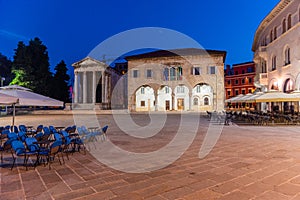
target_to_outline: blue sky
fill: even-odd
[[[12,59],[14,54],[14,50],[17,46],[18,41],[24,41],[27,45],[29,40],[35,37],[39,37],[48,48],[50,60],[52,70],[63,58],[71,70],[71,64],[87,56],[91,50],[104,40],[116,34],[130,29],[142,27],[161,27],[175,30],[187,35],[197,41],[206,49],[225,50],[227,54],[226,64],[233,64],[250,61],[252,60],[253,54],[251,48],[255,32],[259,24],[263,19],[280,0],[230,0],[226,1],[222,0],[191,0],[187,1],[177,0],[170,1],[162,0],[153,0],[149,1],[133,0],[122,1],[118,0],[49,0],[45,1],[35,0],[0,0],[0,52],[8,57]]]

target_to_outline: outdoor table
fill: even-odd
[[[66,127],[61,126],[58,126],[54,128],[59,132],[60,132]]]
[[[98,128],[99,127],[89,127],[88,130],[92,132],[96,131]]]
[[[41,141],[33,142],[33,144],[38,144],[42,146],[43,147],[47,147],[56,140],[43,140]]]

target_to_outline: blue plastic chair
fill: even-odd
[[[56,154],[60,163],[60,165],[62,164],[60,159],[59,154],[61,151],[62,142],[60,141],[57,141],[53,142],[50,146],[50,148],[45,151],[39,153],[40,158],[45,157],[49,166],[49,171],[51,168],[51,163],[55,160]]]
[[[21,141],[17,140],[13,140],[11,143],[12,150],[12,154],[13,162],[11,169],[12,170],[15,164],[16,158],[19,157],[24,157],[24,163],[23,163],[26,167],[26,171],[28,167],[28,165],[27,165],[29,157],[35,155],[33,156],[38,156],[38,152],[36,151],[27,151],[24,145]],[[34,167],[35,167],[38,160],[38,157],[36,157],[36,161],[34,165]]]

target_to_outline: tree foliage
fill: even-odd
[[[53,85],[52,83],[53,89],[53,97],[59,100],[66,102],[70,102],[69,93],[68,91],[69,89],[68,81],[70,80],[69,74],[68,76],[67,71],[68,70],[64,61],[63,60],[58,64],[56,65],[55,70],[56,71],[54,76],[53,79]]]
[[[31,89],[35,92],[43,95],[50,96],[52,95],[51,87],[52,75],[49,68],[50,64],[49,63],[49,58],[46,46],[42,42],[39,38],[35,38],[29,41],[29,45],[25,45],[23,42],[19,42],[17,48],[15,52],[14,58],[12,66],[15,77],[11,84],[16,83],[20,85],[25,86]]]
[[[3,85],[8,85],[12,79],[12,72],[11,74],[12,63],[7,57],[0,53],[0,82],[2,77],[3,78],[6,80],[3,81]]]

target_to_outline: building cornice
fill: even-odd
[[[252,51],[255,52],[258,47],[258,44],[260,36],[263,31],[276,16],[284,9],[288,6],[288,4],[292,2],[294,0],[281,0],[272,10],[262,21],[256,31],[253,44],[252,47]]]

